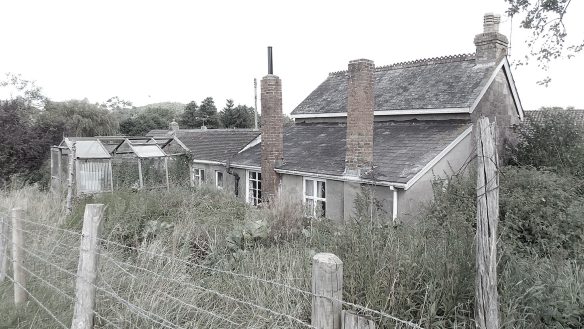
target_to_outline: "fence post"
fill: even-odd
[[[73,189],[74,172],[75,150],[75,145],[74,143],[72,147],[69,151],[68,160],[68,176],[67,185],[68,183],[67,189],[68,187],[66,202],[66,211],[68,214],[71,213],[72,209]]]
[[[23,256],[23,244],[24,240],[23,238],[22,223],[21,219],[23,218],[24,211],[20,208],[14,208],[11,210],[12,230],[12,254],[13,268],[14,290],[14,299],[15,305],[19,305],[25,302],[27,298],[26,287],[26,281],[25,274],[22,268],[22,265],[24,261]]]
[[[477,221],[476,244],[476,259],[475,304],[475,319],[478,329],[495,329],[499,327],[497,280],[497,228],[499,212],[499,193],[498,160],[496,144],[496,124],[490,124],[488,118],[482,117],[477,121],[476,132],[476,139],[478,156],[477,195]]]
[[[8,237],[7,239],[8,231],[8,227],[4,215],[0,214],[0,283],[4,282],[6,276],[7,266],[7,251]]]
[[[80,247],[80,252],[77,275],[76,288],[76,301],[71,329],[89,329],[93,328],[93,320],[95,301],[95,296],[99,248],[99,237],[102,220],[106,206],[102,204],[87,204],[85,209]]]
[[[313,256],[312,273],[312,325],[319,329],[341,329],[342,292],[343,290],[343,263],[336,255],[329,253],[319,253]]]
[[[375,324],[372,320],[362,316],[350,311],[342,311],[342,329],[375,329]]]

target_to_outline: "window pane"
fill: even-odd
[[[257,185],[256,187],[257,182],[254,180],[250,180],[250,188],[253,190],[257,189]]]
[[[321,198],[325,198],[326,194],[325,187],[325,182],[318,181],[317,184],[317,196]]]
[[[201,181],[204,182],[205,180],[205,171],[204,169],[200,169],[200,175],[199,173]]]
[[[261,180],[261,172],[257,172],[257,179],[260,180]]]
[[[314,216],[314,200],[310,199],[305,199],[305,215],[310,216]]]
[[[326,215],[326,202],[322,201],[317,201],[316,204],[316,210],[315,208],[316,213],[316,217],[325,217]]]
[[[305,180],[305,195],[308,196],[314,196],[314,181],[312,180]]]
[[[249,173],[249,178],[250,180],[255,179],[255,172],[251,171]]]

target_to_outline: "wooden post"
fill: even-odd
[[[0,213],[0,283],[4,282],[6,276],[7,268],[7,251],[8,237],[7,239],[8,231],[8,226],[5,217]]]
[[[110,187],[112,194],[114,191],[113,174],[112,164],[112,160],[110,157],[109,162],[109,169],[110,183]]]
[[[68,186],[66,202],[66,210],[67,214],[71,213],[73,205],[73,188],[74,172],[75,150],[75,146],[73,143],[73,145],[69,152],[68,159],[68,180],[67,182]]]
[[[374,329],[376,328],[375,324],[372,320],[362,316],[350,311],[342,311],[342,329]]]
[[[477,122],[476,131],[476,138],[478,158],[477,193],[477,221],[476,244],[476,265],[475,304],[475,320],[478,329],[497,329],[499,325],[497,279],[497,259],[496,255],[497,247],[497,230],[499,211],[499,193],[498,158],[496,144],[496,124],[490,124],[488,118],[481,117]]]
[[[138,158],[138,162],[139,178],[140,189],[142,189],[144,184],[143,180],[143,176],[141,160],[142,159]]]
[[[189,161],[189,168],[190,182],[190,186],[192,189],[195,185],[195,179],[194,168],[191,161]]]
[[[50,149],[50,157],[51,155],[50,164],[50,173],[51,177],[50,184],[50,192],[53,193],[57,193],[56,188],[57,184],[55,175],[56,169],[55,164],[56,160],[55,149],[56,148],[52,147]]]
[[[60,148],[58,148],[58,166],[59,170],[58,175],[58,180],[59,184],[58,189],[59,197],[62,197],[61,192],[62,194],[63,186],[63,179],[62,170],[63,172],[62,165],[62,149]]]
[[[164,158],[165,170],[166,180],[167,190],[169,190],[169,180],[168,163],[168,157],[166,157]]]
[[[95,284],[97,276],[97,271],[99,251],[99,236],[101,228],[102,219],[106,208],[104,204],[87,204],[85,209],[80,247],[80,254],[78,266],[76,286],[76,301],[71,329],[92,329],[95,301]]]
[[[343,270],[343,263],[336,255],[329,253],[318,253],[313,257],[312,272],[312,325],[319,329],[341,329],[341,323]]]
[[[23,218],[24,211],[20,208],[14,208],[11,210],[12,230],[12,250],[13,272],[13,278],[15,282],[14,287],[14,301],[17,306],[25,302],[27,298],[26,287],[26,281],[25,274],[22,268],[24,260],[23,249],[22,249],[24,240],[23,238],[22,223],[21,219]]]

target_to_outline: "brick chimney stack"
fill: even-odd
[[[496,61],[502,57],[507,55],[508,43],[507,37],[499,32],[500,16],[492,13],[488,13],[484,15],[483,25],[484,29],[483,33],[476,35],[474,41],[476,48],[476,63],[478,64]]]
[[[347,175],[359,176],[362,171],[370,169],[372,165],[373,157],[373,134],[374,112],[374,76],[375,66],[373,61],[365,59],[357,59],[349,62],[348,69],[348,96],[347,119],[345,173]]]
[[[272,74],[269,74],[261,79],[261,85],[261,169],[262,199],[269,200],[276,197],[280,184],[280,176],[273,170],[282,162],[283,156],[283,123],[282,100],[282,86],[280,78]]]

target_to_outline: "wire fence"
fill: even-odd
[[[258,324],[271,323],[279,327],[306,328],[320,328],[308,320],[306,310],[310,308],[310,300],[324,299],[381,321],[390,320],[398,327],[423,329],[420,325],[411,321],[401,319],[385,312],[317,293],[292,285],[251,275],[205,265],[164,253],[156,252],[139,247],[126,245],[116,241],[95,237],[101,247],[97,254],[100,260],[98,280],[94,283],[80,275],[74,267],[81,251],[79,240],[85,237],[82,233],[49,224],[21,218],[22,222],[28,224],[26,229],[7,224],[8,230],[18,230],[26,235],[27,244],[18,247],[24,252],[25,260],[20,267],[36,285],[44,287],[65,298],[70,307],[80,303],[75,296],[75,282],[82,281],[88,284],[98,292],[97,308],[92,312],[100,327],[116,328],[141,327],[131,319],[139,319],[143,325],[179,329],[192,327],[192,321],[205,321],[213,327],[226,328],[254,327]],[[275,307],[254,299],[258,296],[242,296],[243,289],[228,292],[222,291],[221,286],[213,286],[203,277],[197,278],[186,274],[188,268],[194,268],[264,286],[285,298],[290,293],[303,296],[294,300],[301,304]],[[47,301],[22,285],[29,297],[59,326],[67,328],[63,319],[67,314],[58,314],[58,310],[51,310],[54,301]],[[134,259],[121,257],[117,249],[130,251],[138,255],[148,255],[151,259],[141,258],[141,264]],[[137,291],[148,290],[144,288],[152,289],[149,296],[137,296]],[[179,264],[183,267],[167,270],[163,264]],[[6,275],[15,286],[21,285],[13,276]],[[10,236],[4,231],[0,238],[10,242]],[[152,290],[163,283],[168,290]],[[39,243],[48,239],[51,250],[42,247],[48,245]],[[242,321],[242,314],[246,314],[248,321]],[[5,255],[9,261],[15,261],[12,257]],[[114,305],[123,305],[124,311]],[[55,269],[59,275],[52,274]],[[157,263],[154,259],[162,261]]]

